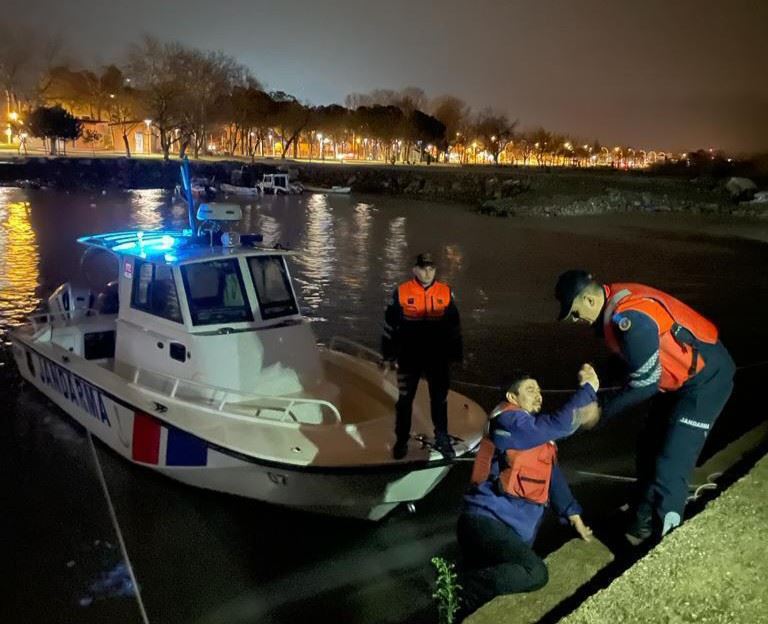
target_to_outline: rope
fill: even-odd
[[[465,381],[461,380],[452,380],[452,383],[468,387],[499,391],[505,390],[502,386],[491,385]],[[764,361],[756,362],[736,367],[736,371],[748,370],[764,366],[768,366],[768,360]],[[574,392],[574,389],[541,389],[542,394],[569,394]],[[611,386],[598,389],[598,393],[609,392],[621,390],[623,386]]]
[[[132,583],[141,617],[143,624],[149,624],[147,613],[141,595],[140,590],[133,567],[129,558],[126,545],[117,517],[115,510],[98,456],[90,430],[87,434],[88,441],[96,467],[100,483],[105,496],[109,512],[119,543],[122,554]]]

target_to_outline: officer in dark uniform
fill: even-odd
[[[709,433],[732,392],[735,366],[730,355],[719,339],[716,326],[684,303],[662,291],[637,283],[599,284],[587,271],[571,270],[560,275],[554,294],[561,304],[560,319],[584,322],[594,325],[609,347],[626,361],[629,374],[626,386],[602,405],[602,418],[607,419],[653,397],[651,412],[638,452],[639,498],[634,520],[627,534],[629,541],[636,545],[653,535],[662,536],[680,524],[688,494],[687,482]]]
[[[386,310],[382,349],[385,362],[397,362],[397,373],[399,396],[396,406],[395,444],[393,448],[393,458],[400,459],[406,456],[411,427],[412,405],[420,378],[425,375],[429,386],[431,413],[435,436],[435,448],[447,458],[456,456],[448,434],[447,413],[447,395],[450,379],[450,362],[463,360],[463,349],[459,314],[450,288],[445,284],[435,280],[436,270],[431,253],[422,253],[417,256],[413,270],[413,278],[399,285]]]

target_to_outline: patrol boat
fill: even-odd
[[[414,403],[414,431],[419,434],[403,460],[392,460],[394,406],[398,393],[395,374],[383,370],[377,353],[342,336],[319,345],[309,322],[302,317],[286,259],[296,252],[259,246],[259,236],[237,234],[232,225],[241,217],[238,205],[202,204],[196,216],[205,226],[183,231],[129,231],[85,236],[77,240],[89,249],[110,252],[119,263],[119,279],[99,293],[70,282],[61,285],[48,299],[48,310],[11,332],[14,356],[22,376],[117,454],[187,484],[304,510],[379,520],[401,503],[417,502],[431,491],[448,472],[452,464],[430,447],[429,394],[422,381]],[[479,405],[452,390],[448,395],[449,424],[457,456],[465,455],[479,445],[486,417]]]

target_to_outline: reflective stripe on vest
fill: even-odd
[[[504,452],[503,456],[507,466],[499,472],[498,483],[504,493],[538,504],[548,503],[552,469],[556,462],[557,450],[554,442],[548,442],[532,448],[519,450],[511,449]],[[478,485],[488,480],[492,470],[493,462],[502,459],[490,437],[486,436],[481,441],[479,449],[473,465],[471,484]],[[518,408],[515,404],[507,404],[504,408],[499,407],[494,410],[495,415],[507,410]]]
[[[676,336],[681,329],[687,329],[698,341],[714,345],[718,339],[718,330],[713,323],[679,300],[661,291],[640,284],[626,283],[606,284],[607,298],[603,319],[604,333],[607,345],[612,351],[621,354],[618,336],[611,322],[614,314],[632,310],[642,312],[652,318],[658,327],[659,341],[659,358],[661,366],[661,377],[659,381],[659,388],[664,391],[676,390],[703,369],[705,363],[694,346],[681,342]]]
[[[436,281],[426,289],[415,278],[401,284],[398,288],[398,298],[405,319],[411,320],[438,319],[443,317],[451,299],[450,289],[446,284]]]

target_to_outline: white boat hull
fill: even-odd
[[[310,192],[328,194],[349,194],[351,191],[351,187],[347,186],[348,187],[335,186],[327,188],[328,187],[321,187],[309,186],[305,185],[303,190]]]
[[[259,187],[246,187],[233,185],[222,183],[219,187],[221,191],[227,194],[239,195],[246,196],[257,196],[261,194],[261,191]]]
[[[168,400],[161,403],[107,368],[83,359],[54,344],[34,340],[21,332],[12,332],[14,358],[22,376],[91,433],[117,453],[132,462],[147,467],[188,485],[237,495],[308,511],[375,520],[382,518],[400,503],[419,500],[429,493],[447,473],[451,466],[434,452],[417,453],[417,460],[364,465],[339,465],[333,466],[299,465],[244,454],[201,437],[203,432],[193,435],[178,426],[180,414]]]

